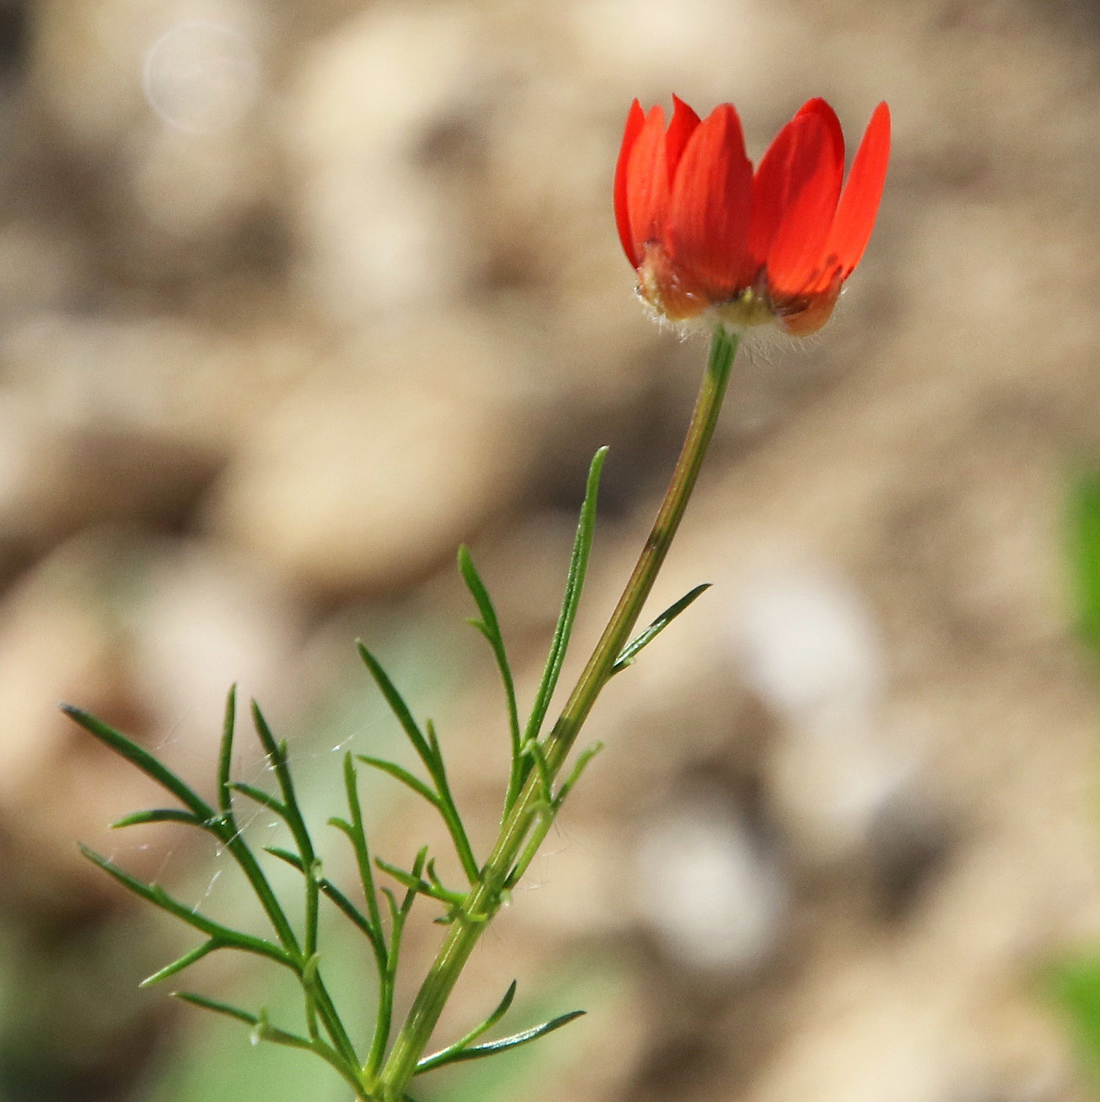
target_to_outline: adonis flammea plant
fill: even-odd
[[[299,803],[287,744],[275,738],[258,706],[252,706],[252,723],[274,774],[276,792],[231,778],[237,709],[232,692],[226,710],[214,797],[209,801],[133,740],[77,708],[65,708],[74,720],[157,782],[174,798],[173,806],[134,813],[115,825],[177,822],[207,833],[229,855],[256,896],[265,923],[259,933],[235,930],[89,850],[88,856],[125,887],[188,924],[202,939],[195,948],[145,981],[167,981],[210,953],[230,948],[263,957],[294,975],[302,991],[302,1023],[297,1029],[270,1021],[266,1013],[189,992],[176,992],[184,1000],[251,1025],[253,1038],[311,1051],[332,1066],[363,1102],[404,1102],[413,1078],[449,1063],[493,1055],[541,1037],[577,1017],[576,1011],[497,1040],[482,1042],[511,1006],[514,983],[489,1015],[458,1039],[425,1056],[441,1012],[478,941],[525,872],[597,745],[570,756],[601,690],[706,589],[698,585],[636,634],[635,627],[680,524],[717,422],[741,332],[769,320],[795,336],[820,330],[869,241],[881,197],[889,154],[890,120],[885,103],[876,107],[843,188],[844,142],[837,116],[823,100],[813,99],[783,128],[753,172],[734,107],[723,103],[704,120],[678,99],[669,125],[660,106],[645,113],[636,100],[629,112],[614,183],[615,212],[622,245],[637,274],[639,296],[664,319],[711,330],[711,351],[686,439],[649,537],[606,627],[556,721],[547,721],[583,589],[595,523],[597,492],[607,450],[599,449],[591,466],[560,613],[541,680],[528,709],[521,711],[505,642],[490,596],[465,548],[459,552],[459,569],[478,613],[473,625],[488,641],[502,679],[512,766],[503,780],[499,836],[486,852],[476,852],[449,784],[441,743],[431,722],[419,720],[376,656],[360,644],[360,658],[420,759],[419,775],[387,759],[348,754],[343,765],[343,811],[329,822],[347,838],[355,858],[357,884],[339,886],[325,875]],[[380,770],[427,801],[441,816],[455,853],[458,882],[444,883],[426,846],[406,868],[372,855],[360,803],[358,769]],[[377,1011],[368,1037],[354,1036],[325,979],[333,965],[321,950],[320,907],[333,906],[363,935],[377,974]],[[418,900],[434,905],[447,933],[402,1022],[396,1015],[402,930]],[[259,804],[288,826],[294,849],[271,847],[257,854],[237,826],[240,802]],[[300,874],[304,905],[292,909],[274,890],[266,868],[271,861],[287,863]]]

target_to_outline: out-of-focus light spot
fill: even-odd
[[[735,619],[734,632],[740,647],[748,680],[765,701],[791,722],[800,723],[837,719],[844,722],[864,713],[876,702],[884,684],[883,657],[876,626],[858,591],[843,579],[815,569],[772,570],[755,578],[747,589]]]
[[[167,126],[187,133],[208,134],[225,131],[238,123],[255,102],[260,87],[260,67],[256,49],[248,37],[237,29],[221,23],[193,20],[177,24],[153,42],[144,55],[142,78],[143,92],[150,107]]]
[[[634,852],[640,889],[638,901],[642,918],[668,951],[690,967],[705,971],[716,969],[726,974],[750,970],[765,962],[777,942],[788,899],[788,887],[773,857],[763,851],[733,810],[705,797],[667,809],[648,822]]]
[[[784,726],[773,742],[769,768],[772,809],[788,835],[797,838],[801,853],[823,862],[841,860],[861,850],[879,832],[910,784],[911,759],[896,746],[884,717],[888,686],[887,657],[874,614],[859,586],[824,563],[772,564],[749,578],[733,612],[731,627],[745,681]]]

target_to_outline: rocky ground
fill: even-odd
[[[222,866],[171,828],[112,836],[105,823],[154,799],[141,781],[56,713],[57,700],[73,700],[126,728],[192,778],[212,776],[223,694],[232,680],[260,699],[299,755],[319,822],[339,809],[339,747],[372,751],[392,736],[351,647],[363,636],[434,709],[483,846],[491,835],[504,726],[491,666],[461,622],[470,609],[452,565],[456,544],[469,542],[495,597],[527,693],[542,667],[588,458],[610,443],[603,511],[577,649],[592,641],[640,545],[678,447],[706,349],[659,330],[639,310],[610,212],[610,178],[628,102],[737,103],[753,157],[810,95],[832,101],[853,144],[879,99],[893,109],[895,152],[875,238],[830,327],[808,342],[756,341],[740,360],[713,456],[654,602],[654,612],[703,579],[715,586],[601,701],[591,732],[608,744],[486,948],[447,1027],[460,1032],[518,976],[528,1019],[585,1004],[590,1016],[497,1073],[444,1078],[423,1097],[608,1102],[690,1097],[698,1102],[1058,1102],[1087,1096],[1066,1028],[1043,993],[1053,962],[1100,942],[1096,804],[1098,685],[1073,634],[1063,527],[1069,482],[1099,456],[1100,14],[1087,0],[837,0],[561,0],[553,5],[514,0],[1,0],[0,17],[0,814],[0,1100],[78,1102],[344,1098],[305,1058],[249,1049],[243,1027],[211,1025],[135,982],[188,942],[79,860],[77,838],[200,899],[220,892]],[[371,805],[378,846],[398,858],[428,817],[394,793]],[[212,992],[251,981],[224,964],[195,977]],[[440,932],[415,928],[409,961],[427,961]]]

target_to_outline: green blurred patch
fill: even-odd
[[[1092,471],[1077,476],[1071,485],[1067,520],[1068,562],[1072,587],[1071,597],[1078,633],[1096,657],[1100,657],[1100,472]],[[1100,951],[1057,965],[1050,977],[1050,989],[1055,1002],[1067,1013],[1081,1064],[1093,1080],[1095,1086],[1100,1087]]]
[[[1094,652],[1100,655],[1100,472],[1091,472],[1077,477],[1071,491],[1069,514],[1069,557],[1074,587],[1073,597],[1079,633]]]
[[[1058,968],[1053,975],[1051,987],[1056,1002],[1068,1012],[1077,1052],[1084,1068],[1090,1074],[1095,1086],[1100,1086],[1100,953],[1094,956],[1079,959]]]

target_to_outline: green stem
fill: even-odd
[[[561,715],[543,744],[551,779],[559,772],[602,688],[612,676],[614,664],[627,642],[677,531],[715,428],[740,338],[718,328],[713,336],[709,359],[683,448],[650,535],[619,601]],[[446,1001],[483,930],[499,908],[532,827],[541,816],[552,813],[545,805],[544,784],[533,769],[504,823],[495,846],[468,895],[420,989],[371,1094],[385,1102],[401,1102]]]

